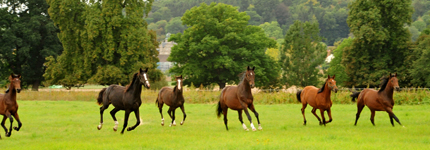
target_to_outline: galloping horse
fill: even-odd
[[[108,108],[111,103],[115,107],[110,113],[115,123],[113,130],[117,132],[118,124],[119,124],[115,116],[116,113],[120,110],[125,110],[124,126],[120,134],[124,134],[124,130],[127,126],[129,116],[131,112],[134,112],[137,120],[137,123],[133,126],[128,128],[127,131],[133,130],[140,124],[139,109],[142,102],[141,97],[142,85],[149,89],[150,85],[147,75],[148,68],[145,70],[140,69],[139,72],[134,74],[133,78],[130,84],[125,87],[117,85],[111,85],[107,88],[102,89],[99,94],[97,101],[99,105],[104,104],[100,108],[101,121],[97,128],[100,130],[103,124],[103,114],[104,110]]]
[[[382,80],[379,91],[378,91],[371,89],[364,89],[363,91],[359,92],[354,92],[350,96],[352,97],[352,101],[355,101],[355,98],[358,98],[357,105],[358,110],[357,111],[355,123],[354,125],[356,125],[358,120],[360,116],[360,114],[365,105],[371,110],[371,117],[370,119],[372,124],[375,126],[374,121],[375,111],[386,111],[389,115],[389,116],[392,126],[394,126],[393,119],[393,118],[401,125],[400,121],[399,120],[395,115],[392,110],[394,105],[393,95],[394,89],[398,91],[400,90],[400,88],[398,84],[397,73],[393,74],[390,74],[390,75],[386,77],[382,77],[381,80]]]
[[[253,97],[251,92],[251,88],[253,88],[255,84],[254,83],[255,75],[254,71],[255,67],[251,69],[248,65],[246,72],[242,73],[241,82],[236,86],[228,86],[224,88],[221,92],[220,96],[220,100],[217,107],[217,113],[218,119],[221,115],[222,112],[224,116],[224,123],[228,131],[227,120],[227,112],[228,108],[238,111],[239,120],[242,124],[243,127],[247,132],[248,130],[242,119],[242,110],[244,110],[250,122],[250,125],[253,131],[257,131],[253,124],[251,117],[248,111],[248,107],[254,113],[257,119],[259,127],[257,128],[262,131],[262,128],[259,119],[259,115],[255,109],[253,103]]]
[[[168,111],[168,113],[172,120],[170,126],[176,126],[175,117],[175,111],[179,106],[181,109],[184,116],[183,121],[179,124],[183,125],[184,121],[185,121],[186,115],[184,108],[184,102],[183,92],[182,75],[178,77],[176,77],[176,79],[177,85],[172,89],[173,88],[165,87],[161,88],[161,89],[156,100],[156,103],[159,109],[159,111],[161,115],[162,120],[161,125],[164,126],[164,118],[162,112],[162,108],[164,103],[170,107]]]
[[[13,129],[17,131],[19,131],[22,125],[21,121],[20,121],[18,113],[17,114],[18,109],[18,105],[16,99],[16,93],[20,93],[21,89],[21,75],[17,75],[11,74],[9,77],[10,84],[9,88],[9,92],[5,94],[0,94],[0,114],[3,115],[3,119],[1,123],[1,124],[4,129],[6,133],[6,137],[11,137],[13,119],[12,116],[18,121],[18,127],[14,127]],[[9,133],[5,125],[5,122],[8,117],[10,121],[10,124]],[[0,138],[1,140],[1,135]]]
[[[319,89],[314,86],[307,86],[302,90],[297,92],[297,97],[298,101],[302,103],[302,107],[301,110],[304,120],[304,125],[306,125],[305,110],[307,106],[307,104],[311,105],[313,108],[311,112],[315,115],[318,120],[319,120],[320,124],[325,126],[327,123],[332,122],[331,110],[332,102],[330,98],[331,94],[331,91],[337,92],[338,88],[337,88],[334,74],[331,78],[329,74],[328,77],[322,88]],[[324,111],[327,111],[329,117],[329,121],[326,122],[324,115]],[[321,120],[316,113],[316,109],[319,109],[321,114],[322,120],[321,122]]]

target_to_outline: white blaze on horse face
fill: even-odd
[[[178,82],[178,89],[181,90],[181,80],[176,81]]]
[[[149,79],[148,81],[146,73],[143,74],[146,84],[149,85],[150,85],[149,83]]]

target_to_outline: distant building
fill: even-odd
[[[173,65],[173,63],[168,61],[167,60],[171,52],[171,48],[177,43],[173,42],[168,42],[168,38],[170,37],[170,33],[167,33],[166,36],[165,40],[161,43],[157,49],[157,50],[159,53],[158,57],[159,59],[158,65],[157,69],[159,69],[164,73],[168,71]]]

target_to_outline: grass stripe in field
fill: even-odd
[[[430,145],[430,129],[428,125],[430,121],[430,105],[404,106],[394,106],[394,112],[405,126],[391,126],[387,113],[383,112],[377,112],[375,119],[376,126],[372,126],[370,122],[370,111],[365,107],[357,126],[353,126],[356,110],[356,105],[333,105],[332,112],[334,120],[325,127],[319,126],[316,118],[310,113],[311,108],[306,109],[306,115],[308,122],[307,126],[302,126],[303,120],[300,110],[301,104],[268,105],[256,105],[263,127],[263,131],[244,131],[238,120],[237,111],[228,110],[228,115],[230,131],[225,130],[222,118],[218,119],[215,114],[215,104],[185,104],[185,109],[187,113],[187,119],[183,126],[169,127],[167,123],[171,121],[166,112],[168,107],[164,107],[166,126],[160,126],[161,119],[156,106],[152,103],[143,104],[139,110],[144,124],[138,127],[133,131],[127,132],[123,135],[112,130],[114,124],[108,112],[114,107],[111,106],[104,114],[105,123],[101,130],[96,130],[100,119],[99,107],[95,102],[75,101],[18,101],[20,106],[19,112],[23,125],[20,131],[13,131],[11,137],[5,137],[2,131],[1,149],[116,149],[247,149],[402,149],[425,149]],[[120,124],[118,129],[122,129],[124,112],[121,111],[116,115]],[[177,109],[177,124],[182,120],[182,113]],[[136,121],[132,113],[129,125],[134,124]],[[244,119],[247,126],[249,127],[249,122]],[[9,127],[9,120],[5,123]],[[256,122],[253,113],[252,118]]]

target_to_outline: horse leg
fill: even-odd
[[[106,108],[105,105],[104,105],[100,107],[100,120],[101,118],[100,123],[97,127],[98,131],[99,130],[102,128],[103,122],[103,114],[105,109],[107,109],[108,105]]]
[[[249,108],[255,115],[256,116],[259,127],[258,128],[259,130],[263,130],[262,129],[259,119],[259,115],[257,111],[256,111],[254,106],[252,103],[249,107]]]
[[[301,110],[304,120],[304,124],[302,125],[306,125],[306,121],[307,123],[305,116],[305,110],[307,106],[307,104],[303,104]]]
[[[183,121],[180,123],[182,126],[186,118],[186,115],[183,104],[180,108],[181,108],[183,115]]]
[[[243,121],[242,114],[242,110],[238,110],[238,114],[239,120],[240,121],[242,125],[244,130],[248,131],[248,129],[244,123]]]
[[[128,131],[134,130],[139,124],[140,126],[141,121],[140,120],[140,116],[139,109],[138,109],[134,111],[136,119],[137,119],[137,121],[135,125],[131,127],[127,128],[127,132]]]
[[[358,101],[357,104],[357,110],[355,124],[354,123],[355,127],[357,123],[361,113],[364,107],[364,105],[358,104]]]
[[[398,121],[399,125],[402,125],[399,120],[394,113],[393,113],[391,108],[387,107],[386,110],[390,117],[392,126],[394,126],[393,119],[392,121],[393,117],[396,121],[397,123]]]
[[[6,114],[6,115],[10,120],[10,126],[9,131],[6,135],[6,137],[10,137],[11,135],[12,129],[13,119],[11,114],[9,113]]]
[[[114,109],[110,111],[110,113],[115,123],[115,125],[113,129],[114,131],[118,131],[117,130],[119,124],[115,116],[115,114],[121,109],[115,108]]]
[[[329,117],[329,121],[325,122],[328,123],[332,122],[331,109],[330,107],[327,111]]]
[[[244,109],[243,109],[245,113],[246,114],[248,119],[250,122],[251,129],[254,131],[256,131],[256,129],[253,124],[252,121],[252,119],[248,111],[248,109],[246,105],[241,102],[242,106]]]
[[[326,123],[324,113],[325,110],[324,109],[320,109],[321,116],[323,125],[326,126]]]
[[[19,131],[22,126],[22,124],[19,118],[19,117],[18,113],[16,113],[13,115],[15,119],[16,119],[18,123],[18,127],[14,127],[13,129],[17,131]]]
[[[375,126],[374,122],[375,110],[371,110],[371,118],[370,119],[372,124]]]
[[[162,102],[158,104],[159,112],[161,115],[161,125],[164,126],[164,119],[162,111],[163,105],[165,103]]]
[[[228,108],[226,106],[224,109],[223,107],[222,113],[223,111],[224,119],[224,123],[226,127],[227,132],[228,131],[227,120],[228,122],[227,116],[227,112]]]
[[[171,106],[168,111],[168,113],[172,120],[170,125],[168,126],[176,126],[175,119],[175,114],[174,116],[175,110],[177,108],[174,108]]]
[[[313,113],[315,117],[316,115],[316,117],[319,121],[320,125],[322,125],[321,119],[320,119],[318,115],[317,117],[316,110],[316,108],[313,108],[311,112],[312,112],[312,115]]]
[[[8,134],[7,129],[5,125],[5,122],[7,118],[5,114],[3,117],[2,123],[1,121],[1,125],[5,131],[6,135]]]
[[[131,112],[130,110],[125,110],[125,116],[124,121],[123,128],[121,132],[121,134],[123,134],[126,127],[127,127],[128,123],[129,116]]]

